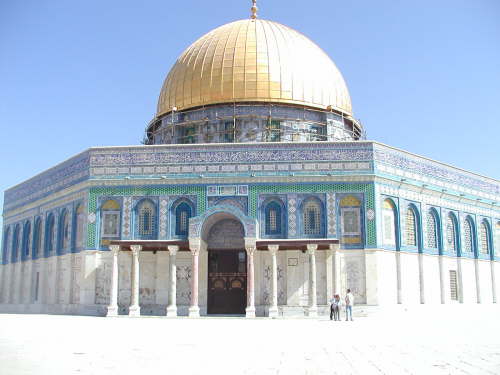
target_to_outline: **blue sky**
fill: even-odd
[[[139,144],[145,127],[154,114],[157,98],[164,78],[180,53],[201,35],[222,24],[249,16],[251,0],[191,0],[101,1],[26,0],[0,2],[0,172],[0,192],[92,146]],[[369,138],[494,178],[500,178],[500,17],[500,2],[496,0],[345,1],[319,0],[313,1],[259,0],[259,17],[277,21],[300,31],[311,38],[329,54],[342,72],[350,90],[355,116],[363,122]]]

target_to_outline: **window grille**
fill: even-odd
[[[19,246],[21,238],[20,239],[21,233],[19,225],[16,225],[14,232],[13,239],[12,252],[11,259],[12,261],[16,261],[17,259]]]
[[[156,218],[155,217],[155,208],[153,204],[148,201],[144,201],[140,206],[138,210],[138,218],[139,216],[138,225],[138,232],[139,236],[146,237],[152,237],[154,234],[154,227]]]
[[[268,123],[268,128],[267,141],[270,142],[279,142],[281,139],[281,121],[275,120],[271,120],[269,124]]]
[[[38,256],[40,250],[42,245],[42,232],[41,234],[42,228],[42,224],[41,219],[37,219],[34,230],[34,240],[33,238],[34,243],[33,254],[34,256]]]
[[[281,205],[277,202],[271,202],[266,205],[265,211],[265,231],[266,235],[277,235],[282,234],[282,229],[281,218],[282,212]]]
[[[224,142],[229,143],[235,142],[234,141],[234,122],[232,121],[230,122],[225,122],[224,125]]]
[[[23,252],[24,256],[28,256],[30,251],[31,238],[31,226],[30,222],[27,222],[24,227],[23,234]]]
[[[55,230],[54,217],[51,215],[48,220],[47,225],[47,230],[46,249],[47,253],[51,253],[53,251],[53,247],[55,236]]]
[[[407,211],[406,216],[406,245],[412,246],[416,246],[417,244],[416,231],[415,214],[413,209],[411,208],[410,207]]]
[[[189,224],[189,219],[192,215],[192,210],[189,204],[184,201],[177,206],[175,211],[176,221],[176,235],[182,236],[186,236],[188,234]]]
[[[8,250],[8,246],[10,238],[10,228],[7,228],[4,233],[3,246],[2,262],[5,263],[7,262]]]
[[[484,254],[489,254],[490,249],[489,248],[489,235],[487,226],[485,222],[482,222],[481,225],[481,253]]]
[[[314,201],[308,201],[304,206],[303,220],[304,224],[304,233],[308,235],[321,235],[321,210],[318,202]]]
[[[450,270],[449,272],[450,286],[450,299],[456,301],[458,301],[458,290],[457,275],[457,271],[455,270]]]
[[[70,215],[66,213],[65,212],[62,222],[62,249],[67,249],[69,248],[70,236]]]
[[[454,215],[450,213],[447,218],[446,228],[447,248],[449,252],[456,253],[456,222],[453,216]]]
[[[386,199],[383,203],[383,208],[382,212],[383,220],[383,243],[386,245],[396,246],[395,215],[395,209],[393,205],[390,201]]]
[[[434,249],[438,248],[437,235],[437,225],[435,216],[430,210],[427,214],[427,242],[428,248],[433,249]]]
[[[500,220],[496,225],[496,243],[495,252],[495,256],[500,256]]]
[[[471,223],[469,219],[466,219],[464,223],[464,244],[463,248],[464,252],[471,253],[473,252],[473,245],[472,230]]]

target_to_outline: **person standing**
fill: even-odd
[[[340,309],[341,303],[340,296],[337,294],[335,294],[333,298],[330,302],[331,303],[330,320],[332,320],[332,316],[333,317],[335,321],[340,321]]]
[[[347,289],[347,293],[345,298],[346,312],[346,321],[348,321],[350,316],[350,320],[353,321],[352,314],[352,308],[354,304],[354,297],[350,289]]]

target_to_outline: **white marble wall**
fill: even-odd
[[[111,252],[85,251],[78,254],[72,254],[0,266],[0,311],[6,306],[15,306],[20,311],[39,311],[102,314],[109,303],[111,274]],[[494,297],[493,279],[496,287],[497,299],[500,288],[500,263],[473,259],[431,255],[423,254],[420,268],[418,254],[400,252],[401,300],[403,305],[420,305],[422,295],[426,305],[441,304],[441,277],[445,304],[460,303],[477,304],[476,261],[479,272],[479,290],[482,304],[492,304]],[[337,289],[343,295],[348,287],[353,290],[358,304],[384,306],[397,305],[397,252],[382,250],[337,250],[316,252],[317,301],[319,306],[326,306],[331,293]],[[281,311],[289,310],[300,314],[309,303],[309,255],[295,250],[286,251],[280,250],[277,255],[278,265],[278,301]],[[140,302],[145,314],[161,314],[168,301],[170,256],[167,252],[140,252]],[[272,269],[270,252],[259,250],[255,256],[256,304],[262,316],[270,302]],[[180,315],[186,315],[190,303],[191,265],[191,253],[183,251],[177,254],[177,298]],[[130,304],[130,290],[131,252],[120,252],[119,257],[119,304],[121,313],[126,313]],[[200,255],[200,289],[199,300],[201,313],[206,314],[207,292],[207,274],[208,252],[202,251]],[[459,301],[451,301],[449,270],[454,270],[458,272]],[[424,288],[422,293],[419,271],[422,271]],[[45,310],[37,310],[32,306],[43,306]],[[338,276],[334,266],[338,260]],[[442,265],[442,278],[440,274],[440,261]],[[66,306],[76,306],[72,310]],[[39,278],[37,287],[37,272]]]

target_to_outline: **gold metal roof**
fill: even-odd
[[[268,102],[304,105],[322,109],[329,107],[350,115],[352,111],[349,93],[343,77],[333,62],[324,51],[304,35],[284,25],[270,21],[258,19],[244,19],[221,26],[201,37],[183,52],[169,73],[162,87],[157,108],[157,117],[169,112],[175,107],[178,111],[194,107],[222,103],[245,102]]]

